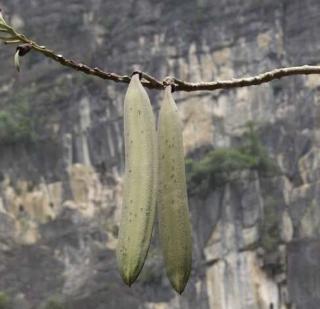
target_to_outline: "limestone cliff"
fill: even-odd
[[[3,46],[0,53],[1,67],[0,88],[0,291],[7,294],[13,307],[18,309],[45,308],[53,304],[73,309],[132,308],[163,309],[169,308],[274,309],[279,308],[318,309],[320,300],[320,228],[320,155],[320,104],[320,76],[292,77],[255,87],[209,92],[174,94],[184,123],[185,153],[194,162],[198,162],[217,149],[237,149],[244,146],[247,123],[254,123],[256,138],[278,169],[276,173],[266,175],[254,165],[236,170],[236,177],[212,182],[212,174],[190,183],[189,197],[193,228],[193,269],[190,282],[181,298],[173,292],[165,276],[157,236],[152,245],[147,262],[139,280],[130,290],[124,286],[116,269],[115,250],[121,204],[123,167],[122,104],[126,86],[85,76],[62,67],[32,52],[22,60],[21,74],[15,72],[13,64],[13,48]],[[193,0],[158,1],[150,0],[111,1],[88,0],[58,1],[40,0],[3,0],[1,4],[10,23],[41,43],[71,58],[118,73],[128,74],[138,68],[160,78],[171,75],[190,81],[222,79],[252,75],[282,66],[320,63],[319,26],[320,3],[316,0],[243,1]],[[162,94],[157,91],[149,91],[155,110]]]

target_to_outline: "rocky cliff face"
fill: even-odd
[[[257,169],[244,168],[236,172],[236,177],[222,183],[202,182],[203,190],[190,190],[189,198],[193,225],[194,255],[192,277],[182,297],[173,293],[165,276],[157,236],[152,245],[147,262],[138,283],[130,289],[123,285],[117,273],[114,254],[121,205],[123,163],[122,108],[125,86],[84,76],[64,68],[32,52],[24,59],[21,74],[14,72],[12,61],[13,49],[3,47],[0,54],[2,73],[0,77],[0,290],[7,294],[14,308],[42,308],[57,305],[72,309],[133,308],[163,309],[168,308],[270,309],[281,308],[316,309],[320,301],[320,228],[320,185],[320,151],[319,109],[320,76],[293,77],[260,86],[224,91],[175,94],[184,124],[185,152],[196,162],[213,149],[232,149],[241,145],[248,122],[254,123],[259,141],[278,168],[278,172],[265,176]],[[151,1],[98,1],[3,0],[2,4],[9,21],[28,35],[64,55],[107,70],[127,74],[138,68],[161,78],[171,74],[190,81],[226,79],[254,74],[286,65],[319,64],[320,45],[318,37],[320,5],[317,0],[241,1]],[[149,91],[156,110],[161,96],[158,91]],[[197,189],[199,184],[190,183]]]

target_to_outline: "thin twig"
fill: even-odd
[[[236,79],[209,82],[191,83],[179,80],[175,78],[173,79],[176,86],[176,91],[188,91],[209,90],[226,89],[258,85],[269,82],[273,80],[282,78],[288,76],[297,75],[301,75],[320,74],[320,66],[313,66],[306,65],[302,66],[281,68],[277,69],[254,76]]]
[[[188,92],[195,91],[211,91],[219,89],[226,89],[258,85],[288,76],[299,75],[320,74],[320,66],[315,66],[303,65],[305,66],[289,67],[277,69],[261,74],[255,76],[236,79],[207,82],[203,82],[193,83],[180,80],[174,77],[167,77],[160,81],[152,76],[144,72],[140,72],[142,77],[142,82],[145,87],[152,89],[164,89],[165,85],[172,84],[175,91],[184,91]],[[24,35],[19,33],[13,28],[5,24],[5,31],[12,35],[12,43],[20,43],[29,44],[32,50],[41,53],[45,56],[59,63],[64,66],[71,68],[84,73],[90,75],[120,83],[129,83],[131,78],[127,75],[118,75],[120,74],[106,72],[97,67],[93,68],[81,63],[78,63],[63,56],[45,47],[40,45],[28,38]],[[6,38],[6,42],[9,43],[9,42]]]

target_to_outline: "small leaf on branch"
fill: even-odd
[[[14,58],[14,63],[18,72],[20,72],[20,57],[22,57],[28,53],[31,49],[32,48],[31,44],[25,44],[17,46],[16,51]]]
[[[20,61],[19,50],[17,50],[14,56],[14,63],[16,68],[19,73],[20,71]]]
[[[0,10],[0,28],[2,24],[3,25],[7,26],[7,24],[3,17],[3,15],[1,9]]]
[[[7,39],[9,40],[5,40],[4,43],[5,44],[17,44],[21,42],[20,40],[14,39]]]

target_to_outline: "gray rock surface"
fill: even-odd
[[[184,126],[185,152],[196,159],[200,158],[204,149],[238,146],[246,124],[253,120],[258,130],[259,138],[281,170],[280,174],[265,178],[256,171],[244,171],[234,180],[217,187],[208,187],[205,194],[189,193],[194,243],[192,276],[182,297],[173,292],[166,278],[156,233],[145,268],[138,281],[131,289],[124,286],[117,271],[114,252],[121,206],[123,169],[122,106],[126,86],[86,76],[63,67],[35,53],[31,53],[22,59],[21,73],[14,72],[12,47],[2,47],[0,53],[1,68],[0,83],[0,138],[2,113],[12,106],[21,106],[17,113],[30,120],[26,135],[36,135],[34,139],[25,138],[16,142],[12,134],[0,142],[0,290],[8,294],[14,306],[20,309],[43,308],[51,301],[70,309],[135,308],[160,309],[173,308],[266,309],[277,308],[318,309],[320,301],[319,291],[320,157],[320,104],[320,77],[315,75],[288,78],[259,86],[217,92],[175,93]],[[160,1],[146,0],[115,1],[83,0],[64,1],[34,0],[3,0],[1,5],[9,22],[35,40],[73,59],[120,74],[129,74],[138,68],[162,79],[169,74],[191,81],[222,79],[252,75],[283,66],[320,63],[319,17],[320,3],[316,0],[243,1],[191,0]],[[148,91],[156,110],[162,94],[157,91]]]

